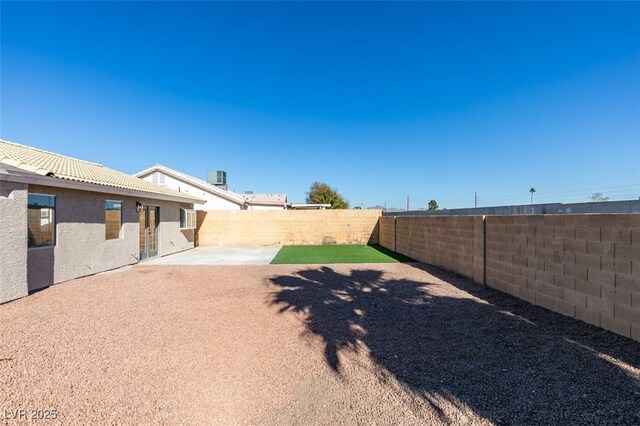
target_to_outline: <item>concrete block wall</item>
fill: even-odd
[[[625,336],[640,340],[640,215],[597,214],[591,215],[507,216],[486,218],[487,235],[487,285],[559,313],[579,319]]]
[[[383,246],[423,262],[439,266],[474,279],[509,294],[564,315],[570,316],[640,341],[640,214],[587,214],[582,215],[480,216],[430,216],[382,217],[380,223],[380,241]]]
[[[291,245],[348,244],[378,244],[378,220],[381,215],[381,210],[274,210],[270,211],[244,210],[242,211],[197,211],[197,244],[201,246],[246,246]]]
[[[387,216],[381,216],[379,222],[379,244],[383,247],[387,248],[393,251],[396,251],[395,238],[395,217]]]
[[[473,279],[479,282],[483,282],[484,269],[483,262],[484,247],[483,228],[483,218],[476,216],[449,216],[445,217],[395,217],[395,238],[388,235],[393,231],[386,217],[382,218],[386,221],[380,228],[385,237],[381,239],[381,245],[411,258],[450,270]],[[395,250],[393,245],[390,241],[395,241]]]

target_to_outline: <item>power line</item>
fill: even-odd
[[[604,187],[594,187],[590,189],[572,190],[559,191],[547,192],[543,192],[544,195],[559,195],[575,193],[587,193],[592,194],[592,193],[610,189],[614,190],[617,188],[626,188],[627,190],[632,189],[630,190],[636,189],[640,190],[640,184],[631,184],[629,185],[624,185]],[[486,199],[491,199],[495,198],[502,199],[508,199],[523,198],[527,199],[531,196],[529,195],[516,194],[518,195],[493,196],[483,197],[479,198]],[[613,191],[607,191],[610,192],[615,192]]]

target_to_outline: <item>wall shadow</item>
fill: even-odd
[[[384,271],[373,269],[354,269],[345,274],[325,266],[300,270],[293,274],[273,277],[270,281],[275,288],[268,302],[282,313],[292,311],[302,313],[307,331],[321,338],[324,343],[324,359],[336,374],[341,374],[340,352],[356,350],[362,343],[369,348],[371,362],[393,376],[430,405],[444,423],[450,422],[441,406],[443,400],[465,405],[484,418],[499,424],[618,423],[630,424],[640,422],[640,378],[637,373],[640,363],[640,343],[547,311],[436,268],[416,264],[428,283],[385,276]],[[457,293],[456,288],[474,295],[478,299]],[[443,284],[440,279],[452,284],[455,288]]]

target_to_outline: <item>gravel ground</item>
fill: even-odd
[[[0,306],[0,420],[18,409],[56,409],[57,419],[36,423],[169,424],[568,424],[590,423],[628,424],[640,422],[640,344],[630,340],[528,304],[434,268],[407,264],[369,264],[365,265],[195,266],[135,266],[57,285],[23,299]]]

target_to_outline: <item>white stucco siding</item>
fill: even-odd
[[[29,192],[56,195],[56,246],[29,249],[27,258],[27,278],[30,291],[64,281],[136,263],[139,259],[139,217],[135,207],[137,202],[160,207],[159,254],[162,256],[194,247],[194,230],[180,231],[179,226],[179,210],[181,206],[191,208],[190,204],[105,194],[58,188],[30,185]],[[119,239],[105,240],[105,200],[122,201],[122,233]],[[23,233],[27,232],[25,223]]]
[[[156,171],[144,177],[142,179],[161,185],[166,186],[177,191],[201,198],[205,199],[205,204],[197,204],[193,207],[197,210],[241,210],[242,206],[237,202],[232,201],[220,196],[203,190],[203,189],[186,182],[174,178],[159,171]]]

